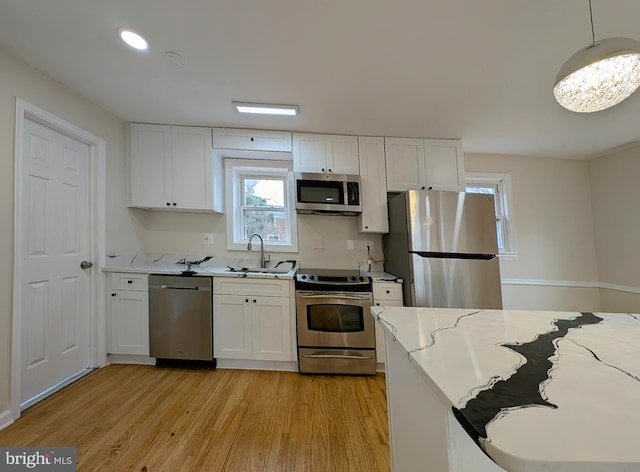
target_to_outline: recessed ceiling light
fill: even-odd
[[[135,32],[131,30],[124,28],[119,28],[118,31],[118,36],[128,45],[138,50],[148,50],[148,43],[142,36]]]
[[[259,103],[237,102],[234,101],[233,103],[239,113],[245,113],[262,114],[275,115],[296,116],[298,113],[298,106],[294,105],[266,104]]]

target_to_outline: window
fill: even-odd
[[[227,249],[247,251],[247,244],[252,234],[259,234],[263,239],[265,248],[274,251],[297,251],[297,233],[294,204],[290,197],[293,193],[293,179],[289,161],[260,161],[240,159],[225,159],[225,166],[227,189]]]
[[[466,182],[465,191],[469,193],[475,193],[490,194],[494,196],[497,234],[499,254],[516,256],[515,237],[515,226],[511,203],[511,180],[509,174],[499,174],[467,173],[465,181]]]

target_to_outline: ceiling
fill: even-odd
[[[574,114],[557,105],[551,92],[557,71],[570,56],[591,41],[588,0],[68,0],[0,0],[0,48],[65,84],[126,121],[173,124],[271,129],[360,135],[462,139],[465,152],[551,157],[588,158],[640,141],[640,92],[614,108],[592,114]],[[596,40],[619,35],[640,40],[640,2],[636,0],[592,0]],[[300,114],[297,118],[240,116],[232,106],[232,100],[300,105]],[[118,27],[131,27],[147,37],[151,47],[145,54],[131,50],[115,37]],[[180,53],[185,63],[164,57],[166,52]]]

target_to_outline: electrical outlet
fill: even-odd
[[[372,250],[374,249],[374,245],[373,241],[367,240],[365,242],[365,246],[368,250]]]
[[[203,240],[205,244],[213,244],[214,242],[214,235],[211,233],[205,233],[204,236]]]

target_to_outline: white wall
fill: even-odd
[[[640,146],[637,146],[589,161],[593,202],[593,208],[599,280],[606,288],[601,289],[602,311],[629,312],[640,313]]]
[[[155,254],[181,254],[198,256],[205,255],[220,257],[248,257],[252,255],[247,251],[226,251],[225,215],[152,211],[137,209],[130,210],[137,234],[145,252]],[[357,217],[306,215],[298,215],[298,223],[299,253],[271,253],[272,258],[298,260],[301,267],[308,268],[328,268],[357,270],[359,261],[367,261],[365,240],[374,241],[374,249],[371,255],[376,259],[382,259],[381,235],[357,233]],[[203,233],[214,233],[214,245],[209,245],[203,243]],[[347,249],[347,240],[353,240],[354,250]],[[253,257],[257,257],[254,246]]]
[[[478,154],[465,154],[465,171],[473,172],[510,173],[512,180],[512,191],[517,237],[516,241],[518,256],[513,260],[501,260],[500,264],[503,281],[503,299],[506,309],[600,310],[600,304],[591,200],[589,165],[587,161]]]
[[[16,96],[88,131],[106,141],[107,165],[107,185],[109,193],[107,204],[107,250],[124,250],[135,253],[139,248],[130,218],[121,201],[125,189],[123,180],[125,160],[125,123],[66,87],[40,73],[0,50],[0,216],[2,223],[0,227],[0,272],[0,426],[7,417],[10,405],[9,392],[10,371],[12,294],[13,288],[13,230],[14,154],[15,103]]]

